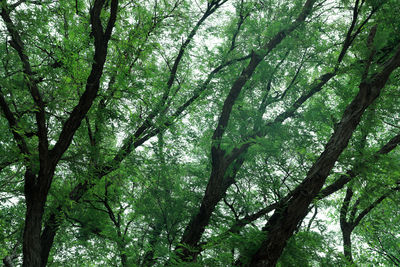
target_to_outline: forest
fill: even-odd
[[[0,0],[0,258],[4,267],[87,266],[281,266],[400,266],[400,138],[400,0],[193,0]]]

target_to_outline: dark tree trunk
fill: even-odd
[[[352,253],[352,249],[351,238],[352,229],[348,227],[342,227],[343,246],[345,258],[350,262],[348,263],[353,263]]]
[[[223,197],[227,189],[232,183],[223,183],[224,176],[225,170],[221,172],[217,172],[214,170],[211,174],[200,208],[197,214],[194,216],[185,230],[180,243],[185,244],[185,247],[181,246],[178,246],[177,249],[179,257],[184,261],[195,261],[197,256],[199,252],[197,246],[197,245],[201,238],[206,226],[208,225],[212,214],[216,206]],[[188,245],[189,249],[186,248]]]
[[[126,253],[126,246],[125,244],[121,244],[119,247],[120,253],[120,257],[122,266],[124,267],[128,267],[128,259]]]
[[[353,190],[351,186],[349,186],[346,191],[346,193],[342,203],[340,210],[340,226],[342,234],[343,240],[343,249],[345,257],[349,263],[353,263],[352,254],[351,239],[351,235],[355,225],[354,221],[354,217],[357,211],[357,207],[359,203],[359,200],[356,201],[350,209],[350,203],[352,199],[353,195]],[[349,210],[351,211],[349,216]]]
[[[41,267],[45,267],[47,264],[48,259],[54,240],[56,233],[58,229],[59,225],[56,219],[56,213],[52,212],[50,216],[46,223],[46,225],[41,235],[41,241],[40,239],[41,247]],[[61,210],[60,206],[57,210],[57,214],[60,214]]]
[[[24,267],[41,266],[41,261],[40,252],[41,250],[40,241],[41,225],[43,213],[44,211],[42,203],[36,202],[30,203],[26,202],[27,207],[25,225],[23,237],[23,256]]]
[[[40,191],[40,188],[36,184],[36,180],[39,179],[28,171],[25,175],[25,194],[26,210],[25,223],[23,237],[23,267],[41,266],[41,246],[40,240],[42,220],[43,215],[44,211],[44,206],[46,198],[44,198]],[[39,177],[43,179],[45,177]]]

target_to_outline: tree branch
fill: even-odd
[[[90,20],[92,27],[92,31],[94,38],[95,51],[91,71],[86,83],[86,88],[79,100],[79,102],[72,111],[70,116],[66,121],[60,134],[57,142],[50,152],[53,162],[53,166],[55,166],[59,160],[62,154],[63,154],[70,144],[74,134],[80,125],[82,120],[90,108],[97,95],[100,85],[100,79],[103,73],[103,70],[107,55],[108,42],[111,36],[111,31],[115,24],[118,7],[118,0],[111,0],[111,8],[109,20],[107,26],[106,33],[103,33],[103,29],[101,23],[100,14],[105,1],[96,0],[90,14]]]
[[[13,135],[18,147],[20,151],[23,155],[25,160],[28,161],[29,159],[30,152],[27,145],[25,140],[21,134],[19,132],[19,128],[17,122],[13,113],[10,109],[6,101],[1,87],[0,88],[0,107],[4,114],[8,122],[10,131],[11,131]]]

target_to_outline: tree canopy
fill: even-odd
[[[353,266],[359,265],[396,266],[400,264],[399,236],[400,206],[400,170],[398,145],[400,141],[400,6],[398,0],[191,0],[81,0],[69,1],[1,0],[0,12],[0,257],[6,267],[85,266]]]

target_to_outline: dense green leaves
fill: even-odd
[[[400,169],[398,153],[400,104],[398,100],[400,54],[399,7],[397,0],[273,1],[246,0],[106,1],[3,1],[0,10],[0,257],[6,266],[176,266],[343,266],[349,264],[393,266],[400,263],[398,189]],[[347,232],[351,242],[352,257],[339,245]]]

